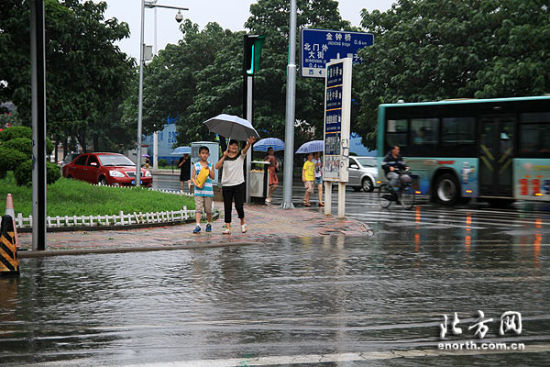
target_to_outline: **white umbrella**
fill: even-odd
[[[252,136],[259,139],[259,135],[250,122],[237,116],[221,114],[204,122],[204,124],[208,127],[209,131],[227,138],[243,141],[245,141]]]

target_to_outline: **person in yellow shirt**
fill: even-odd
[[[307,161],[304,163],[302,173],[302,180],[306,189],[303,201],[304,205],[308,207],[311,206],[309,199],[311,195],[314,191],[315,169],[315,165],[313,161],[313,153],[309,153],[307,156]]]

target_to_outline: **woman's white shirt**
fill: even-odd
[[[222,186],[234,186],[239,185],[245,182],[244,177],[243,164],[244,166],[245,155],[240,154],[233,159],[226,157],[223,163],[223,169],[222,178],[221,182]]]

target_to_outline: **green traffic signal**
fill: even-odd
[[[260,60],[262,47],[265,39],[265,35],[244,35],[244,61],[243,68],[246,75],[254,75],[260,68]]]

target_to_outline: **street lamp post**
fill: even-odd
[[[136,186],[141,186],[141,164],[142,132],[142,119],[143,97],[143,66],[145,62],[144,55],[144,50],[145,46],[144,41],[144,23],[145,7],[150,8],[165,8],[178,10],[178,14],[176,16],[176,21],[180,22],[183,18],[181,14],[181,10],[190,10],[187,8],[173,6],[156,4],[156,0],[152,1],[141,0],[141,19],[140,42],[140,58],[139,81],[138,121],[137,132],[137,151],[136,174]]]

